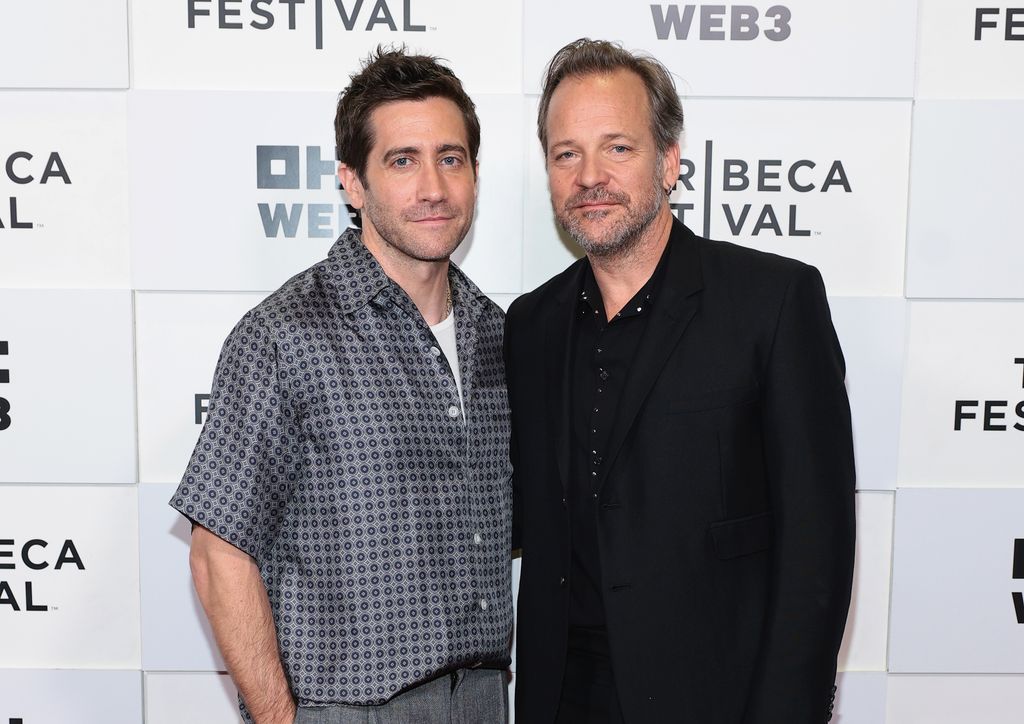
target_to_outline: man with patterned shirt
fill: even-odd
[[[195,586],[239,694],[244,718],[262,724],[377,722],[505,722],[508,712],[505,677],[512,620],[510,585],[511,499],[508,410],[502,357],[503,313],[448,259],[468,231],[474,214],[480,130],[473,104],[452,72],[432,58],[377,48],[340,97],[335,124],[342,185],[362,217],[362,230],[346,229],[323,261],[296,276],[243,317],[226,340],[214,377],[208,417],[172,505],[194,522],[190,559]]]

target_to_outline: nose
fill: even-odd
[[[441,170],[434,164],[424,164],[419,177],[418,191],[420,200],[435,203],[442,201],[446,198],[446,185]]]
[[[591,188],[603,185],[607,183],[609,179],[607,169],[599,154],[588,153],[582,156],[577,167],[577,184],[584,188]]]

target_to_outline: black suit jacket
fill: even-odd
[[[666,277],[635,358],[614,423],[595,508],[607,629],[618,691],[626,721],[637,724],[821,724],[830,714],[837,657],[850,601],[854,550],[854,463],[843,357],[833,328],[821,278],[816,269],[794,260],[700,238],[675,221]],[[530,724],[551,723],[557,711],[566,650],[570,554],[568,511],[570,346],[585,258],[511,306],[506,321],[507,376],[512,413],[516,543],[522,548],[522,574],[519,588],[516,681],[516,718]]]

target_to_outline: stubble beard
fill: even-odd
[[[377,233],[386,244],[404,256],[417,261],[426,262],[435,262],[446,261],[464,239],[468,232],[473,220],[473,209],[466,215],[462,216],[462,224],[453,230],[450,237],[440,245],[418,242],[405,225],[425,216],[436,215],[459,217],[458,211],[446,203],[427,205],[405,209],[396,214],[377,204],[371,193],[366,193],[362,214],[369,219]]]
[[[561,227],[569,234],[588,256],[606,258],[628,255],[641,239],[646,228],[654,221],[661,207],[663,196],[660,190],[660,174],[653,179],[648,191],[633,205],[629,195],[623,192],[612,192],[602,187],[585,190],[567,199],[560,211],[556,210],[556,219]],[[615,212],[615,209],[586,212],[574,207],[587,202],[605,202],[619,204],[625,211],[625,215],[618,221],[605,229],[597,236],[591,235],[586,229],[585,221],[598,220]]]

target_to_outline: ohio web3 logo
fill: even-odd
[[[328,154],[326,149],[316,146],[258,145],[256,149],[256,181],[258,190],[307,191],[320,191],[324,189],[343,190],[336,175],[335,154]],[[275,200],[258,202],[257,207],[265,238],[296,238],[300,228],[304,228],[306,238],[335,238],[352,224],[359,225],[358,211],[339,197],[336,203],[311,203]]]
[[[752,41],[761,37],[771,41],[780,42],[790,38],[792,13],[788,6],[774,5],[761,13],[757,7],[750,5],[704,5],[650,4],[650,10],[656,35],[659,40],[747,41]]]
[[[286,21],[288,31],[295,31],[301,25],[306,28],[310,23],[310,5],[312,6],[312,21],[315,49],[323,49],[325,20],[338,20],[345,31],[372,31],[385,29],[395,32],[425,32],[427,26],[413,22],[413,0],[402,0],[400,10],[398,0],[328,0],[328,4],[333,6],[336,14],[324,10],[324,0],[315,0],[310,4],[303,0],[187,0],[188,29],[212,27],[222,30],[268,30]]]

